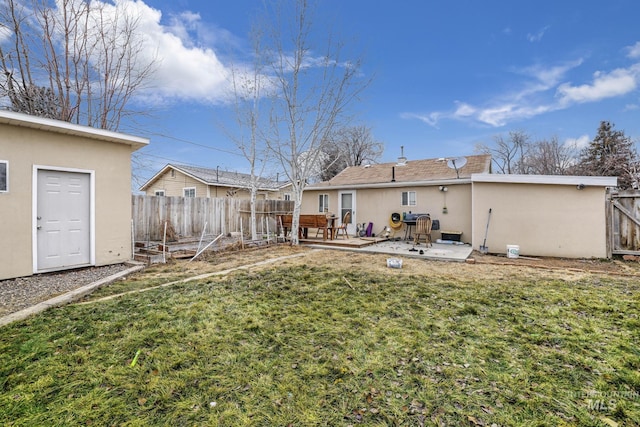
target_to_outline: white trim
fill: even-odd
[[[197,192],[196,187],[183,187],[183,197],[192,197],[190,196],[186,196],[185,193],[186,190],[193,190],[194,196],[193,196],[194,198],[197,197]]]
[[[352,194],[351,220],[350,225],[347,226],[347,232],[352,235],[355,235],[356,230],[357,218],[357,190],[353,189],[348,190],[342,190],[338,192],[338,211],[339,223],[341,226],[343,217],[342,208],[342,194]]]
[[[0,189],[0,194],[3,193],[8,193],[10,189],[10,182],[9,161],[7,160],[0,160],[0,164],[5,164],[5,169],[6,189]]]
[[[3,110],[0,110],[0,123],[5,124],[30,128],[59,133],[90,138],[95,140],[99,140],[130,145],[136,149],[138,149],[149,144],[149,139],[92,127],[74,124],[67,122]]]
[[[37,202],[38,188],[38,171],[43,170],[48,170],[65,172],[89,174],[90,180],[90,214],[89,212],[90,220],[90,260],[89,265],[96,266],[96,254],[95,245],[96,241],[95,216],[95,170],[89,170],[73,168],[67,168],[54,166],[34,165],[32,175],[32,266],[34,274],[51,270],[38,270],[37,223],[37,218],[38,206]]]
[[[505,174],[471,174],[471,182],[498,183],[525,184],[573,185],[577,185],[609,187],[613,187],[617,186],[617,177],[589,176],[548,175],[527,175]]]
[[[406,207],[404,206],[408,207],[417,206],[417,192],[414,190],[407,190],[401,192],[401,206]],[[407,196],[407,203],[406,205],[402,203],[403,201],[403,196],[406,192]],[[411,199],[410,194],[413,193],[414,198],[413,202],[415,203],[411,204]]]

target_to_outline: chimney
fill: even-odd
[[[392,166],[392,177],[391,182],[395,182],[396,181],[395,178],[395,166]]]
[[[404,146],[401,146],[401,155],[398,159],[398,164],[399,166],[403,166],[406,165],[407,161],[407,159],[408,158],[404,157]]]

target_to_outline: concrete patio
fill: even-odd
[[[435,260],[463,262],[471,255],[473,248],[468,244],[454,244],[434,243],[429,248],[424,242],[414,245],[413,241],[381,239],[373,238],[352,238],[346,239],[340,239],[323,241],[322,239],[307,239],[301,240],[301,244],[310,247],[325,249],[344,250],[385,254],[395,257],[405,257],[429,259]]]

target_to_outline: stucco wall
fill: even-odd
[[[484,240],[488,212],[491,207],[492,211],[488,234],[487,243],[490,253],[506,253],[506,245],[519,245],[521,255],[564,257],[607,257],[606,244],[605,187],[588,186],[581,190],[577,189],[575,184],[569,185],[553,185],[510,183],[495,183],[473,182],[473,248],[477,250]]]
[[[33,274],[32,228],[33,214],[33,165],[61,168],[92,170],[95,174],[95,261],[98,266],[126,261],[131,258],[131,181],[130,158],[132,149],[130,145],[92,140],[75,136],[59,134],[9,125],[0,124],[0,159],[9,161],[9,193],[0,193],[0,233],[3,237],[3,243],[0,247],[0,279],[29,275]]]
[[[408,187],[361,189],[356,189],[355,223],[373,222],[375,233],[381,232],[383,226],[388,225],[392,213],[396,212],[430,213],[432,219],[439,220],[441,230],[454,231],[463,231],[462,241],[471,242],[472,223],[471,218],[471,183],[447,185],[447,192],[439,191],[439,185]],[[306,189],[303,196],[302,213],[318,213],[318,194],[329,194],[329,211],[339,214],[339,196],[340,190],[322,190]],[[402,206],[402,195],[403,191],[416,191],[416,206]],[[431,237],[435,240],[441,237],[440,231],[434,231]],[[399,230],[396,235],[404,235],[404,230]],[[443,213],[443,209],[446,204],[447,214]]]

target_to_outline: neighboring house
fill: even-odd
[[[236,172],[232,172],[216,169],[179,165],[168,164],[144,184],[140,189],[148,195],[165,196],[200,197],[217,198],[221,197],[250,198],[250,175]],[[288,200],[290,196],[287,190],[289,186],[287,182],[279,182],[259,177],[258,194],[258,199],[277,199]]]
[[[392,213],[429,213],[433,219],[438,219],[441,229],[448,231],[459,231],[463,233],[463,239],[471,239],[472,226],[471,215],[471,175],[477,173],[490,173],[491,157],[487,155],[475,155],[465,157],[466,163],[462,167],[460,158],[455,168],[450,159],[443,158],[407,161],[404,157],[399,158],[398,162],[348,167],[329,181],[307,186],[303,194],[302,213],[332,212],[342,218],[347,210],[352,211],[352,220],[348,227],[349,234],[355,233],[356,224],[374,222],[373,230],[377,233],[390,223]],[[433,237],[440,238],[439,231]]]
[[[148,144],[149,140],[119,133],[6,111],[0,111],[0,227],[3,243],[0,247],[0,280],[40,273],[87,266],[97,266],[124,262],[132,258],[131,225],[131,153]]]

